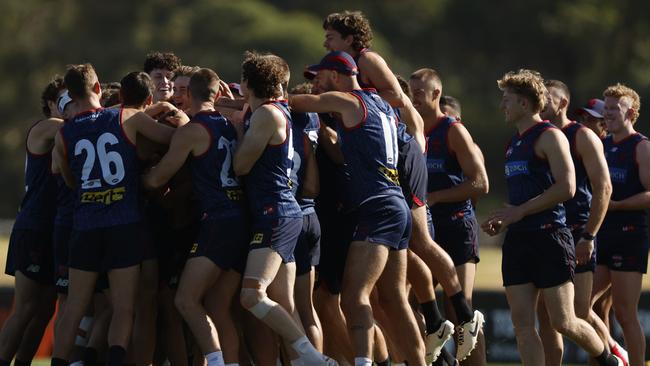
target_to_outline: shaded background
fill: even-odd
[[[572,109],[593,97],[599,97],[607,85],[620,81],[637,90],[642,97],[650,92],[650,27],[647,17],[650,12],[650,2],[641,0],[598,1],[594,0],[557,1],[543,0],[490,2],[477,0],[326,1],[318,2],[301,0],[243,1],[197,0],[84,1],[80,0],[41,1],[33,0],[8,0],[3,3],[0,25],[0,108],[3,118],[0,128],[0,217],[13,219],[23,193],[24,140],[28,126],[40,117],[39,94],[53,74],[64,74],[66,64],[88,62],[95,64],[101,81],[118,81],[128,72],[141,69],[146,54],[151,50],[174,51],[187,64],[213,68],[226,81],[238,81],[242,52],[248,49],[274,52],[286,59],[294,70],[292,84],[302,82],[301,71],[305,65],[317,62],[324,53],[322,20],[328,13],[348,9],[362,9],[370,19],[375,35],[373,47],[383,54],[395,72],[406,76],[419,67],[433,67],[441,73],[445,93],[459,98],[462,103],[464,121],[485,153],[491,182],[491,193],[479,206],[480,215],[504,200],[503,146],[513,130],[504,124],[498,105],[501,95],[494,82],[506,71],[523,67],[539,70],[545,77],[564,80],[573,92]],[[642,107],[639,130],[647,130]]]

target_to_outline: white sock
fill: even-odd
[[[300,357],[301,362],[307,365],[318,363],[323,361],[323,355],[319,352],[315,348],[310,342],[306,336],[304,336],[292,343],[292,348],[297,352]]]
[[[395,366],[406,366],[405,363],[397,363],[395,364],[393,365]]]
[[[355,366],[372,366],[372,360],[368,358],[364,357],[355,357],[354,362],[355,362]]]
[[[207,365],[210,366],[225,366],[223,355],[222,351],[217,351],[211,353],[205,354],[205,357],[207,361]]]

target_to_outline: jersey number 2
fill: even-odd
[[[108,145],[115,145],[120,142],[112,133],[106,132],[99,136],[96,143],[96,148],[90,140],[86,139],[79,140],[75,145],[75,156],[81,155],[85,151],[86,157],[82,169],[81,179],[82,183],[81,189],[98,188],[102,186],[101,180],[97,178],[91,179],[91,175],[97,157],[99,161],[103,180],[110,185],[115,185],[121,182],[125,176],[125,171],[122,158],[118,152],[105,150]]]

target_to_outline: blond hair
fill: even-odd
[[[635,123],[640,113],[639,113],[641,105],[640,101],[640,97],[637,92],[630,88],[622,84],[618,83],[615,85],[609,86],[603,93],[603,97],[623,98],[625,97],[630,99],[632,104],[630,108],[634,110],[631,118],[632,123]]]
[[[533,70],[521,69],[517,71],[511,71],[505,74],[501,79],[497,81],[498,87],[503,91],[507,90],[529,100],[533,107],[533,111],[536,113],[540,112],[544,107],[546,103],[546,96],[547,90],[544,84],[544,81],[540,73]]]

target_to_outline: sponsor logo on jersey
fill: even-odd
[[[83,192],[81,196],[81,203],[101,203],[107,205],[109,205],[117,201],[123,200],[126,189],[125,187],[119,187],[115,188],[102,191],[90,192]]]
[[[264,236],[263,233],[255,233],[250,243],[250,245],[261,244],[263,241]]]
[[[196,253],[196,252],[198,248],[198,243],[194,243],[191,248],[190,253],[192,254]]]
[[[30,264],[26,269],[27,272],[38,273],[40,272],[40,265],[34,264]]]
[[[440,173],[444,173],[445,171],[445,166],[444,159],[427,159],[427,169],[431,172]]]
[[[527,175],[529,174],[528,163],[527,161],[512,161],[506,163],[505,168],[505,175],[507,178],[523,174]]]
[[[398,172],[396,169],[392,169],[382,166],[379,169],[380,173],[385,177],[391,182],[397,185],[399,185],[399,177]]]

